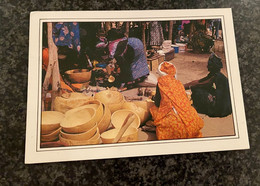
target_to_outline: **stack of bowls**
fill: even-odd
[[[118,142],[125,142],[138,141],[138,129],[140,125],[140,119],[138,115],[134,112],[130,110],[126,109],[121,109],[123,110],[119,110],[113,113],[111,117],[111,123],[113,127],[113,129],[111,129],[101,134],[101,138],[103,143],[113,143],[116,136],[121,128],[123,123],[127,116],[131,113],[133,113],[135,118],[134,120],[127,129]]]
[[[96,144],[100,143],[100,133],[106,130],[110,122],[110,118],[111,114],[104,104],[97,100],[91,100],[86,103],[86,105],[72,109],[66,112],[64,118],[61,123],[62,130],[60,134],[60,141],[70,146],[75,145],[81,145]]]
[[[42,112],[41,133],[41,142],[48,142],[55,141],[57,140],[61,129],[60,124],[64,117],[64,114],[60,112],[54,111],[44,111]]]

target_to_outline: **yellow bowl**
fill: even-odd
[[[102,103],[98,100],[91,100],[87,101],[84,105],[84,108],[94,108],[96,109],[95,118],[97,123],[100,122],[103,116],[104,108]]]
[[[118,142],[125,142],[138,141],[138,129],[134,127],[132,127],[130,126],[125,132],[119,140]],[[101,134],[101,137],[102,143],[108,144],[109,143],[114,143],[114,141],[113,141],[118,133],[120,129],[118,128],[114,128],[116,129],[111,129]]]
[[[59,138],[61,142],[69,146],[82,145],[98,144],[100,143],[100,134],[98,128],[97,128],[96,132],[90,139],[86,140],[77,140],[67,139],[62,136],[62,134],[59,135]]]
[[[57,111],[64,113],[71,109],[78,107],[79,107],[85,104],[89,101],[93,99],[93,97],[87,96],[82,93],[78,93],[75,92],[71,93],[65,93],[60,96],[56,97],[54,101],[54,110]]]
[[[41,141],[43,142],[47,142],[56,141],[54,140],[58,139],[61,128],[62,127],[59,128],[52,132],[53,133],[43,135],[42,133],[41,137]]]
[[[123,110],[119,110],[113,113],[111,117],[111,122],[113,127],[116,128],[121,128],[122,125],[124,121],[128,115],[129,113],[133,113],[135,115],[135,119],[134,120],[130,125],[130,126],[135,128],[139,128],[140,124],[140,117],[134,112],[128,109],[121,109]]]
[[[111,114],[110,110],[107,105],[103,104],[102,103],[103,107],[103,116],[98,124],[98,127],[101,135],[104,131],[106,131],[110,124],[111,118]]]
[[[62,137],[67,139],[76,140],[88,140],[96,133],[97,129],[97,125],[93,125],[95,126],[93,127],[89,130],[86,132],[73,134],[67,133],[61,130],[60,132]]]
[[[96,110],[93,108],[85,108],[85,106],[84,106],[73,109],[72,109],[66,112],[64,118],[60,124],[62,128],[63,131],[69,133],[80,133],[85,132],[92,128],[96,124],[97,120],[96,115]]]
[[[133,103],[139,107],[140,107],[147,111],[148,112],[150,112],[150,108],[154,105],[155,105],[154,102],[142,101],[133,101]]]
[[[142,107],[136,104],[134,103],[136,102],[125,102],[122,107],[122,109],[128,109],[136,113],[140,118],[141,123],[143,123],[149,118],[150,114],[148,113],[151,113],[147,110],[146,110]]]
[[[100,93],[95,94],[94,98],[100,101],[108,106],[111,112],[112,113],[122,108],[122,106],[125,100],[124,101],[124,97],[120,92],[116,91],[109,90],[105,90],[103,91],[98,92]]]
[[[46,135],[44,134],[49,134],[56,130],[60,127],[60,123],[64,117],[64,114],[60,112],[54,111],[44,111],[42,112],[41,125],[41,134]]]
[[[69,70],[64,73],[67,74],[67,75],[72,83],[84,83],[90,81],[91,77],[91,75],[92,71],[90,69],[90,71],[86,69],[72,69],[74,70]]]

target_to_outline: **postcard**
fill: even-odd
[[[131,157],[222,151],[249,149],[249,145],[236,47],[231,8],[223,9],[165,10],[119,11],[63,11],[31,12],[30,20],[27,120],[26,133],[25,164]]]

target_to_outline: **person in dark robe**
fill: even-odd
[[[221,59],[213,53],[212,53],[208,61],[208,66],[207,66],[209,73],[207,76],[201,79],[190,82],[184,85],[185,89],[191,89],[192,94],[191,96],[193,103],[193,105],[198,112],[205,114],[211,117],[224,117],[229,115],[232,113],[232,109],[230,95],[228,80],[225,75],[220,72],[220,71],[223,66]]]

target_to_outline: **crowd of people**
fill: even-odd
[[[140,38],[125,35],[125,30],[113,28],[106,32],[102,31],[97,23],[86,23],[81,26],[78,22],[63,23],[53,23],[52,34],[53,41],[58,48],[59,66],[63,88],[71,91],[75,90],[68,85],[65,72],[68,70],[79,68],[80,69],[84,68],[92,70],[92,75],[91,84],[94,85],[98,84],[107,87],[115,86],[121,90],[132,89],[147,78],[150,72],[147,63],[146,51],[143,43]],[[150,110],[158,139],[172,139],[202,137],[201,130],[204,124],[198,113],[202,113],[212,117],[224,117],[232,113],[229,89],[228,80],[219,70],[223,67],[221,59],[214,53],[210,55],[208,62],[208,69],[209,73],[206,77],[184,84],[175,78],[176,70],[174,65],[165,61],[160,70],[167,75],[159,77],[154,98],[155,106]],[[150,24],[152,32],[148,36],[152,36],[147,42],[153,43],[150,45],[160,45],[163,38],[163,31],[159,22],[154,21]],[[180,25],[179,34],[179,39],[185,40],[187,29],[190,23],[186,21]],[[44,46],[43,53],[43,71],[47,71],[48,61],[48,56],[47,46]],[[189,100],[184,89],[191,89],[192,94],[191,97],[193,103]],[[114,81],[109,81],[110,76],[114,77]],[[107,65],[110,67],[108,71]]]

